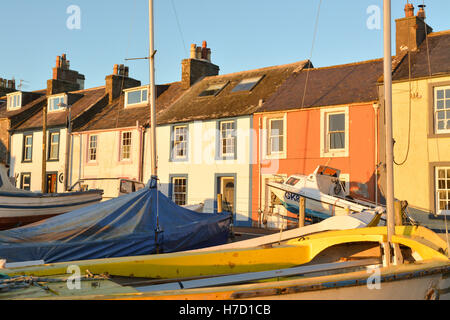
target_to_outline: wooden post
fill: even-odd
[[[41,192],[44,193],[46,192],[46,183],[47,185],[46,176],[46,160],[47,156],[46,153],[47,145],[46,147],[47,141],[47,137],[46,133],[47,129],[47,103],[43,108],[43,116],[42,143],[42,162],[41,175],[42,181],[41,188]]]
[[[400,226],[403,225],[402,216],[402,206],[401,201],[395,200],[394,206],[395,216],[395,224],[396,226]]]
[[[299,200],[299,221],[298,226],[300,227],[304,227],[305,223],[305,199],[304,197],[300,197]]]
[[[217,212],[220,213],[222,212],[222,194],[217,194]]]

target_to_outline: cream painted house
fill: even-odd
[[[394,68],[393,77],[393,115],[394,161],[394,194],[396,199],[407,201],[410,214],[421,224],[436,230],[445,230],[445,222],[444,215],[450,214],[450,54],[450,30],[434,33],[419,15],[397,19],[397,57],[401,62]],[[414,39],[413,43],[408,43],[407,39]],[[407,35],[408,30],[412,33],[413,37]],[[385,132],[383,127],[380,132]]]

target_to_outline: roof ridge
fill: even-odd
[[[305,65],[310,61],[307,59],[305,60],[299,61],[291,63],[279,65],[265,67],[248,70],[234,72],[220,75],[210,76],[205,77],[204,79],[213,78],[217,78],[233,76],[243,74],[262,71],[266,71],[270,70],[277,69],[285,68],[289,66],[298,66]]]
[[[330,66],[321,67],[306,69],[302,71],[304,71],[311,70],[309,71],[315,70],[319,70],[334,69],[352,66],[367,64],[369,63],[383,61],[383,58],[376,58],[378,59],[373,59],[356,62],[354,62],[343,64],[336,65]]]
[[[100,86],[91,88],[83,89],[74,91],[70,91],[67,93],[78,93],[97,90],[104,88],[106,88],[106,86],[104,85],[102,86]]]
[[[450,29],[448,30],[439,31],[435,32],[432,32],[427,35],[430,37],[439,36],[447,34],[450,34]]]

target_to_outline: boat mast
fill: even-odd
[[[148,101],[150,102],[150,122],[151,130],[150,134],[151,154],[151,179],[156,179],[157,175],[157,165],[156,142],[156,117],[155,98],[156,94],[155,85],[155,78],[154,57],[156,52],[154,49],[154,35],[153,28],[154,30],[153,11],[153,0],[149,0],[149,25],[150,49],[149,56],[150,62],[149,66],[150,84],[149,97]]]
[[[387,226],[387,233],[388,247],[392,248],[392,237],[395,233],[394,198],[394,186],[393,163],[393,142],[392,119],[392,73],[391,40],[391,0],[384,0],[384,91],[385,107],[386,129],[385,141],[386,151],[387,190],[386,194]],[[388,258],[386,264],[391,265],[391,251],[386,253]]]

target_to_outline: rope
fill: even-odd
[[[309,74],[311,63],[312,56],[316,38],[320,13],[321,3],[322,5],[322,0],[320,0],[318,8],[318,10],[315,23],[313,38],[310,54],[308,64],[307,74],[306,77],[304,91],[302,101],[302,108],[303,110],[306,95],[307,85],[309,78]]]
[[[182,42],[183,48],[185,52],[185,56],[187,57],[188,55],[187,48],[186,50],[186,45],[184,39],[184,38],[180,24],[178,16],[174,2],[174,0],[171,0],[172,7],[173,9],[177,24],[178,30],[179,31]]]

